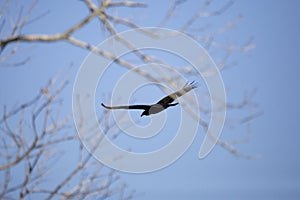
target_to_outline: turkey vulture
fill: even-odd
[[[190,83],[186,83],[186,84],[182,89],[171,94],[165,97],[156,103],[151,105],[136,105],[116,106],[112,106],[114,107],[107,106],[102,103],[101,104],[104,108],[109,109],[137,109],[144,110],[142,114],[141,113],[141,117],[145,115],[147,116],[149,115],[158,113],[171,106],[175,106],[179,103],[171,103],[179,97],[183,95],[188,92],[197,87],[197,85],[194,81]]]

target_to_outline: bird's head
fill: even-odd
[[[150,115],[149,114],[149,112],[147,112],[146,110],[142,112],[144,113],[141,114],[141,117],[145,115],[146,116]]]

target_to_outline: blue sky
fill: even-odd
[[[298,62],[300,47],[299,0],[279,1],[263,0],[265,1],[238,1],[222,16],[213,17],[214,27],[226,22],[241,14],[245,17],[235,29],[224,35],[224,39],[236,43],[242,43],[253,35],[256,48],[245,55],[237,53],[231,58],[237,65],[222,72],[225,86],[233,89],[228,97],[230,101],[238,101],[246,90],[258,89],[254,100],[265,114],[255,119],[251,126],[251,137],[249,143],[239,145],[238,149],[245,153],[254,155],[261,154],[261,158],[253,160],[238,158],[218,146],[203,160],[199,160],[197,156],[202,137],[197,137],[187,152],[172,165],[160,171],[137,175],[120,173],[124,182],[137,191],[135,199],[207,199],[211,200],[218,199],[300,199],[300,162],[298,154],[300,147],[299,125],[300,121],[298,114],[300,110],[299,81],[299,66]],[[27,54],[31,56],[31,61],[24,66],[16,68],[0,68],[0,103],[10,105],[21,103],[23,99],[30,99],[50,77],[57,73],[58,69],[63,69],[72,64],[71,83],[63,95],[66,102],[71,102],[72,86],[77,70],[88,52],[65,43],[55,43],[53,44],[37,44],[31,45],[23,44]],[[58,2],[42,2],[38,4],[37,12],[50,11],[48,15],[39,21],[31,24],[23,31],[27,33],[57,33],[86,15],[88,11],[80,1],[74,1],[65,2],[71,12],[66,12],[65,6],[57,6]],[[131,11],[130,15],[141,17],[136,21],[145,26],[156,26],[162,17],[170,2],[153,3],[149,2],[150,6],[142,12],[138,9]],[[87,27],[87,31],[78,33],[78,36],[91,42],[97,44],[106,38],[108,34],[102,29],[95,28],[99,23],[94,22]],[[186,8],[178,12],[178,21],[172,21],[167,28],[176,28],[176,24],[180,22],[180,16],[188,15],[197,7],[195,2],[187,1]],[[67,103],[64,110],[71,111],[71,105]],[[238,134],[241,129],[237,128],[232,130],[233,134]],[[118,15],[128,14],[129,10],[125,9]],[[20,59],[23,55],[18,55],[14,60]]]

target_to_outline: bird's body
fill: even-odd
[[[145,111],[141,114],[141,116],[145,115],[147,116],[149,115],[158,113],[172,106],[176,106],[178,103],[171,103],[179,97],[183,95],[188,92],[197,87],[197,86],[194,82],[188,83],[182,89],[171,94],[165,97],[156,103],[151,105],[136,105],[116,106],[112,106],[114,107],[107,106],[102,103],[101,105],[107,109],[140,109]]]

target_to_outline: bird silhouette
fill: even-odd
[[[178,105],[180,103],[171,103],[175,100],[181,96],[185,94],[193,89],[197,87],[197,82],[196,84],[193,80],[191,83],[186,83],[185,85],[182,89],[175,92],[165,97],[156,103],[151,105],[132,105],[116,106],[110,107],[112,106],[107,106],[102,103],[101,104],[104,108],[109,109],[137,109],[144,110],[142,114],[141,113],[141,117],[145,115],[145,116],[149,116],[149,115],[158,113],[168,108],[169,107]]]

